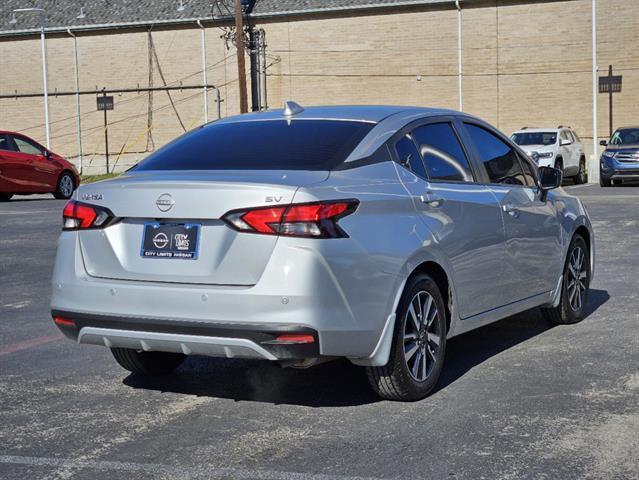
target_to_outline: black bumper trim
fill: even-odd
[[[282,360],[297,360],[301,359],[319,357],[319,337],[317,331],[311,328],[303,326],[285,325],[228,324],[154,319],[132,317],[100,315],[66,311],[51,310],[52,317],[61,317],[73,320],[76,327],[61,326],[56,324],[61,331],[69,338],[77,340],[80,329],[84,327],[92,327],[112,329],[189,335],[228,338],[240,338],[252,341]],[[278,335],[287,333],[313,335],[314,343],[296,344],[278,344],[268,343],[275,340]]]

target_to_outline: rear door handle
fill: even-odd
[[[519,215],[519,209],[510,202],[502,206],[503,211],[513,217],[518,217]]]
[[[440,197],[434,197],[432,196],[432,192],[426,192],[426,194],[420,196],[421,202],[427,205],[434,207],[439,207],[444,201],[444,199]]]

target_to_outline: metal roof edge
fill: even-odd
[[[248,17],[252,19],[262,19],[297,16],[303,16],[315,14],[338,13],[354,11],[402,8],[400,7],[427,5],[456,4],[455,0],[405,0],[390,4],[378,4],[372,3],[339,7],[319,8],[252,13]],[[124,22],[84,25],[75,25],[45,28],[45,33],[65,33],[69,30],[76,32],[81,32],[105,30],[114,30],[130,28],[139,28],[159,26],[181,25],[198,22],[214,22],[225,23],[233,20],[233,16],[211,16],[207,17],[193,17],[182,19],[156,20],[144,20],[132,22]],[[40,33],[39,27],[21,30],[0,30],[0,39],[5,38],[36,35]],[[470,0],[460,0],[460,3],[468,2]]]

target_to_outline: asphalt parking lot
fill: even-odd
[[[0,478],[69,478],[336,479],[368,478],[543,479],[571,478],[639,479],[639,185],[605,189],[591,185],[565,187],[583,199],[592,217],[597,243],[597,269],[591,292],[586,320],[577,325],[552,327],[534,310],[450,340],[445,368],[437,393],[417,403],[396,403],[378,400],[368,387],[363,371],[345,362],[332,362],[305,371],[284,369],[265,363],[190,357],[175,374],[161,379],[146,379],[128,374],[117,365],[106,348],[75,345],[58,333],[49,316],[50,279],[63,202],[41,195],[0,204]]]

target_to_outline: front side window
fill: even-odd
[[[42,149],[34,143],[22,137],[14,136],[13,139],[19,151],[22,153],[33,155],[42,155]]]
[[[232,122],[228,123],[213,123],[186,134],[152,154],[132,169],[145,171],[150,170],[306,170],[313,171],[332,170],[341,164],[374,126],[374,124],[360,121],[290,119],[272,120]]]
[[[491,183],[499,184],[522,185],[526,185],[525,177],[521,166],[518,160],[515,150],[496,136],[483,128],[473,124],[466,124],[466,127],[486,170]]]
[[[528,160],[519,156],[520,162],[522,166],[524,174],[524,178],[526,185],[531,186],[536,186],[535,175],[533,171],[533,167]]]
[[[449,123],[436,123],[418,127],[412,132],[424,161],[428,175],[431,180],[448,181],[473,182],[473,177],[468,160],[462,148],[452,127]]]
[[[396,143],[395,148],[400,164],[412,171],[416,175],[424,179],[427,178],[426,172],[418,151],[410,134],[406,134]]]

